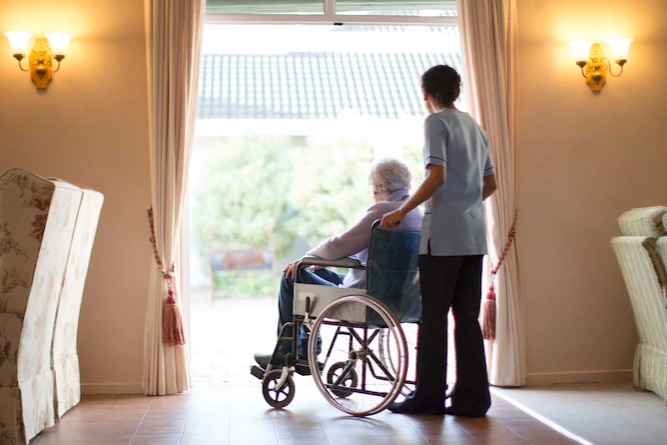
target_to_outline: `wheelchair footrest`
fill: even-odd
[[[251,365],[250,370],[250,374],[257,378],[261,380],[264,378],[265,371],[261,368],[260,367],[255,365]]]

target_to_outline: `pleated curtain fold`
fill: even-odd
[[[185,345],[165,346],[163,339],[163,316],[170,288],[178,306],[181,302],[182,292],[180,275],[180,230],[189,154],[192,142],[197,106],[201,34],[204,20],[205,0],[145,0],[150,146],[150,166],[152,201],[149,206],[153,210],[156,253],[167,271],[174,271],[164,274],[155,263],[151,273],[145,325],[143,386],[146,395],[164,395],[180,393],[191,388],[187,357],[187,338]]]
[[[521,214],[517,207],[517,152],[515,87],[517,63],[517,16],[515,0],[461,0],[457,2],[463,50],[465,89],[471,104],[471,114],[478,120],[489,136],[491,153],[495,163],[498,188],[486,204],[490,246],[488,260],[494,266],[508,245],[508,240],[516,217],[520,223]],[[496,328],[495,339],[487,341],[487,356],[490,383],[499,386],[520,386],[525,384],[525,350],[522,314],[518,289],[517,236],[514,242],[510,244],[505,258],[500,266],[495,280],[496,306]]]

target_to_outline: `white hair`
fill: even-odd
[[[374,190],[378,192],[387,192],[392,193],[400,189],[409,189],[412,177],[408,167],[403,161],[395,158],[386,157],[376,160],[371,164],[369,176],[369,181]]]

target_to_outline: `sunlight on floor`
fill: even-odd
[[[257,385],[259,381],[249,374],[249,366],[254,363],[252,355],[256,352],[271,352],[275,342],[277,315],[277,297],[231,298],[213,298],[210,289],[191,290],[190,316],[191,320],[191,374],[193,387],[215,387],[227,385],[240,386]]]
[[[277,296],[269,297],[235,298],[213,298],[210,289],[191,289],[190,312],[190,368],[193,387],[248,386],[259,386],[261,382],[249,374],[249,367],[254,363],[253,354],[257,352],[270,353],[275,345],[277,316]],[[410,324],[404,326],[409,353],[409,368],[408,379],[414,379],[414,363],[416,355],[416,325]],[[452,339],[450,334],[448,381],[455,382],[455,369]]]

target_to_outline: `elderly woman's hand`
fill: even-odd
[[[398,209],[391,212],[384,214],[380,223],[381,227],[388,229],[393,229],[397,227],[403,218],[403,213]]]
[[[296,280],[296,274],[301,258],[299,259],[294,261],[290,263],[285,267],[284,271],[285,277],[289,279]]]

